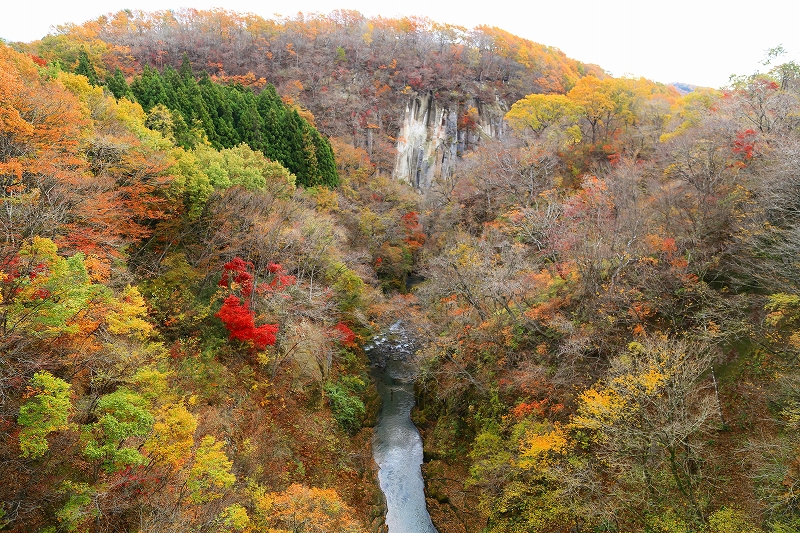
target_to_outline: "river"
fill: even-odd
[[[379,467],[379,484],[386,498],[387,509],[386,522],[389,533],[436,533],[426,507],[421,466],[423,459],[423,448],[420,434],[410,419],[410,412],[415,403],[414,392],[414,382],[417,368],[413,359],[414,345],[408,333],[398,321],[386,332],[376,337],[365,347],[373,366],[372,372],[382,404],[373,439],[374,458]]]

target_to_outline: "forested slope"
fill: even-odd
[[[338,193],[326,188],[297,188],[300,178],[245,144],[217,149],[197,127],[188,143],[179,143],[175,124],[181,116],[159,103],[146,112],[139,104],[91,84],[89,79],[2,46],[0,50],[0,168],[3,240],[0,255],[0,383],[2,434],[0,446],[0,528],[13,531],[158,531],[195,528],[224,531],[291,527],[299,521],[325,530],[360,531],[381,512],[366,430],[361,430],[370,396],[359,339],[381,315],[381,295],[362,280],[375,284],[369,258],[348,242],[361,231],[340,212]],[[357,197],[374,171],[363,153],[340,145],[340,194]],[[390,182],[370,184],[395,197],[373,223],[400,226],[405,193]]]
[[[168,65],[178,69],[185,53],[198,71],[207,71],[216,79],[259,85],[268,80],[287,101],[304,106],[315,115],[316,124],[325,135],[342,137],[355,146],[365,148],[380,170],[391,172],[394,164],[394,149],[409,101],[416,96],[429,95],[458,110],[461,130],[469,126],[469,108],[495,105],[498,101],[507,106],[530,92],[563,93],[588,72],[602,77],[601,68],[572,60],[556,49],[517,37],[498,28],[479,27],[472,30],[419,17],[397,19],[369,18],[353,11],[335,11],[328,15],[310,14],[271,20],[222,10],[205,11],[188,9],[162,12],[119,11],[78,26],[65,26],[31,46],[30,50],[49,61],[58,58],[69,68],[76,63],[82,48],[99,71],[100,79],[120,68],[127,77],[140,72],[146,65],[161,70]]]
[[[0,168],[3,242],[0,251],[1,527],[14,531],[349,531],[380,530],[381,503],[368,444],[376,407],[360,343],[383,325],[400,317],[417,330],[420,349],[419,407],[413,415],[425,440],[428,503],[440,532],[800,532],[799,273],[800,67],[772,56],[770,72],[735,79],[725,90],[679,91],[644,79],[605,77],[600,70],[490,27],[470,30],[419,19],[368,19],[350,11],[273,20],[221,11],[122,12],[60,30],[38,42],[0,47]],[[504,102],[509,134],[472,143],[423,191],[390,179],[404,107],[422,94],[459,105],[458,128],[479,131],[466,102]]]
[[[424,225],[429,234],[421,265],[427,281],[418,288],[428,342],[422,358],[424,367],[418,422],[425,428],[428,480],[435,520],[443,531],[775,531],[798,531],[798,349],[796,333],[798,285],[796,262],[800,88],[797,64],[785,63],[766,74],[739,77],[726,91],[697,90],[681,98],[675,91],[644,80],[583,78],[565,95],[530,95],[515,104],[506,117],[517,135],[503,143],[487,143],[465,158],[460,173],[429,195]]]

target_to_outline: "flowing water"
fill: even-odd
[[[365,347],[373,365],[373,374],[382,403],[373,441],[374,458],[379,467],[379,484],[386,498],[387,508],[386,522],[389,533],[436,533],[426,507],[421,466],[423,459],[423,450],[421,436],[409,417],[414,403],[414,381],[416,374],[416,365],[413,359],[414,343],[399,321],[385,333],[377,337]]]

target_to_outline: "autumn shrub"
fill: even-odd
[[[329,382],[323,387],[326,394],[334,417],[343,429],[350,434],[355,434],[361,427],[365,411],[365,405],[359,395],[365,388],[365,382],[359,378],[346,376],[335,382]]]
[[[677,515],[671,510],[659,515],[654,515],[647,518],[647,523],[646,527],[648,531],[655,533],[692,533],[693,529],[688,525],[684,519]]]
[[[406,243],[394,245],[386,241],[381,247],[375,260],[375,268],[383,290],[387,292],[399,291],[404,292],[406,288],[406,281],[414,266],[413,255],[410,249]]]
[[[330,281],[332,287],[336,293],[339,309],[344,312],[352,312],[360,305],[364,289],[364,283],[357,273],[352,270],[343,263],[339,262],[334,262],[328,268],[326,275]]]
[[[710,533],[760,533],[762,530],[753,524],[742,510],[723,507],[709,516],[708,521],[708,525],[705,532]]]
[[[775,522],[770,524],[770,533],[800,533],[800,518],[796,518],[790,523],[779,522]]]
[[[230,333],[230,338],[245,341],[251,341],[256,349],[261,350],[276,343],[277,324],[266,324],[256,327],[254,323],[254,313],[244,305],[236,295],[230,295],[225,300],[223,305],[215,316],[219,317],[223,322]]]

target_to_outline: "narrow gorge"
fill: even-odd
[[[365,347],[373,368],[372,373],[382,404],[373,438],[373,456],[379,468],[379,484],[385,496],[387,509],[386,522],[389,533],[436,533],[426,507],[423,479],[420,466],[423,460],[423,446],[421,436],[409,416],[415,403],[414,384],[418,366],[414,358],[414,341],[401,323],[397,322],[384,333],[377,336]]]

